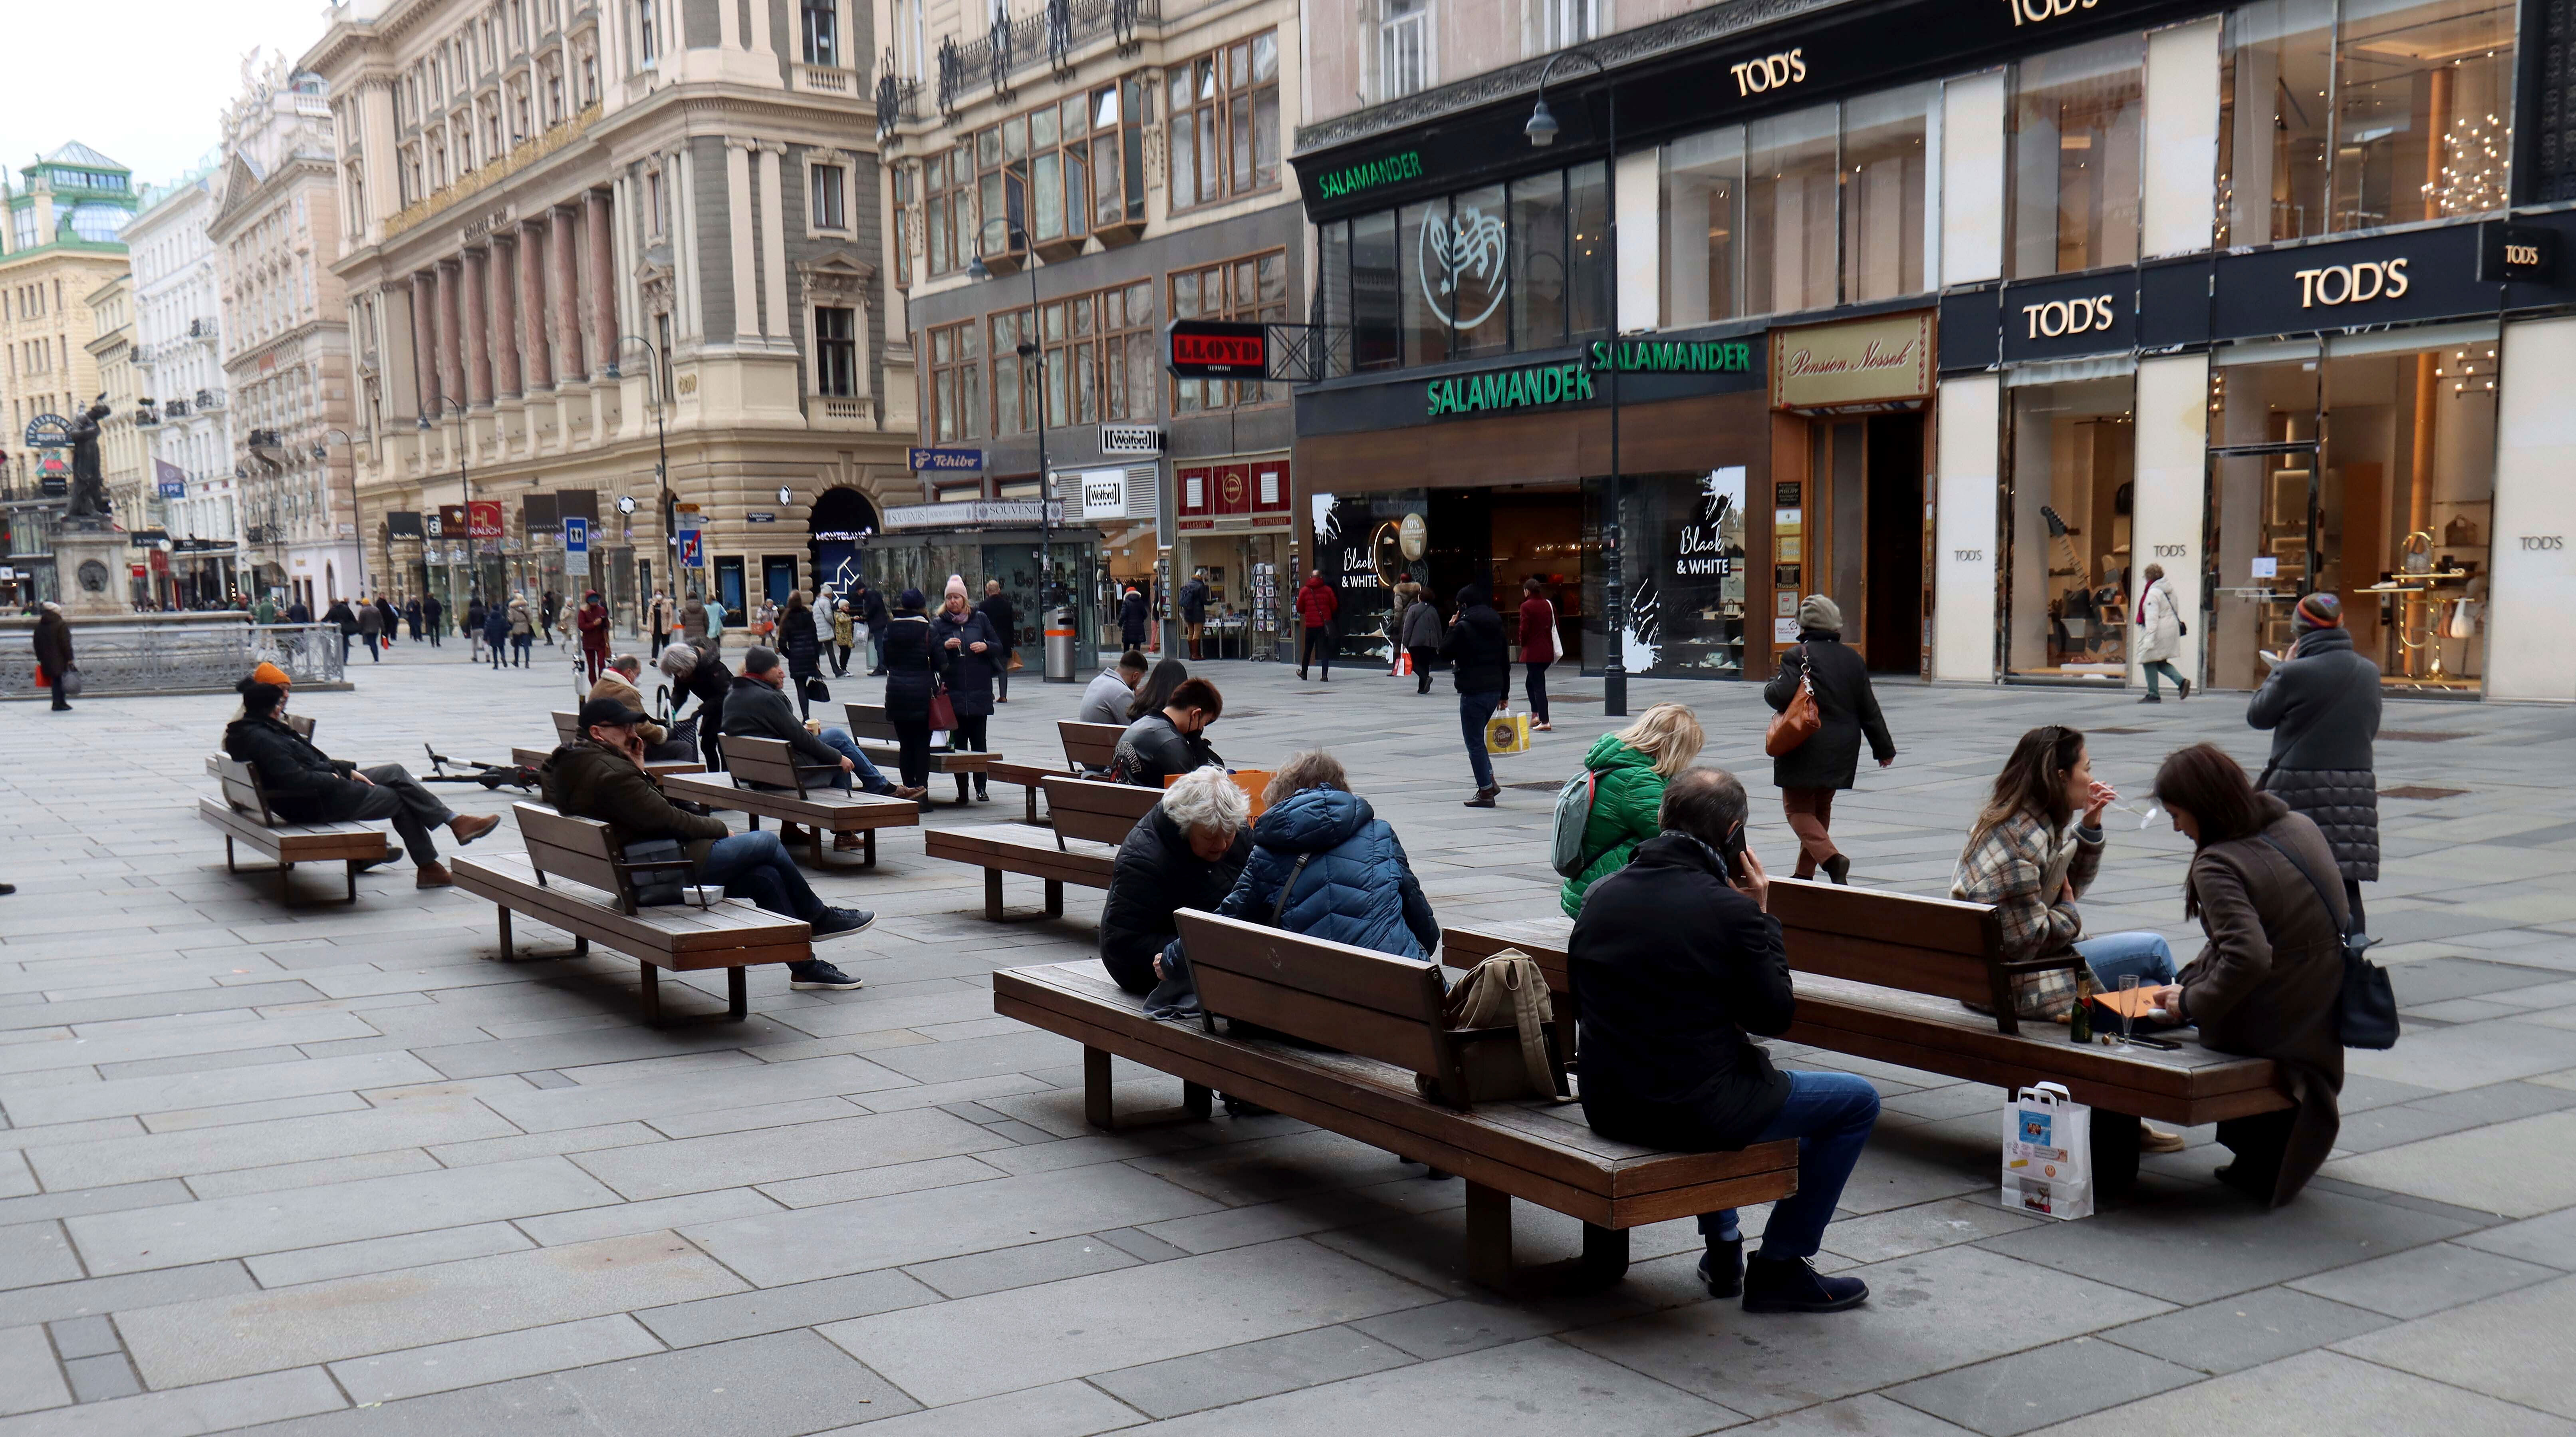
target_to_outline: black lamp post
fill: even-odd
[[[471,414],[462,403],[450,397],[441,395],[436,415],[422,415],[418,421],[418,428],[425,432],[433,429],[437,420],[452,410],[458,421],[455,451],[457,459],[462,506],[467,510],[466,550],[468,554],[469,594],[479,589],[480,571],[472,529],[470,481],[464,431]]]
[[[1058,594],[1052,567],[1052,504],[1054,484],[1047,457],[1047,410],[1046,361],[1038,330],[1040,322],[1039,295],[1034,252],[1025,231],[1015,220],[1001,218],[987,223],[1004,226],[1006,246],[1014,241],[1029,254],[1030,305],[1028,325],[1014,348],[1019,358],[1036,360],[1037,395],[1035,400],[1037,463],[1040,473],[1041,524],[1042,533],[1040,602],[1043,611],[1057,607]],[[981,282],[995,277],[980,253],[971,259],[967,272],[970,279]]]
[[[682,596],[681,579],[684,572],[678,564],[678,542],[674,527],[673,496],[669,483],[663,397],[667,359],[651,340],[636,335],[619,335],[616,354],[621,355],[627,345],[641,345],[652,362],[648,372],[649,400],[656,427],[657,455],[658,514],[663,544],[667,551],[666,566],[672,577],[672,591],[675,597]],[[614,357],[605,369],[608,378],[620,377]]]
[[[1605,86],[1607,152],[1604,157],[1606,229],[1606,255],[1601,265],[1605,294],[1604,326],[1609,336],[1610,471],[1605,488],[1606,517],[1603,523],[1605,652],[1604,711],[1608,717],[1627,714],[1627,673],[1624,662],[1625,596],[1622,552],[1620,438],[1620,367],[1618,352],[1617,282],[1618,238],[1616,199],[1616,86]],[[1523,129],[1533,147],[1551,146],[1561,129],[1545,100],[1545,88],[1559,61],[1579,59],[1606,79],[1606,67],[1590,50],[1575,46],[1551,56],[1540,73],[1533,113]]]
[[[331,436],[337,436],[340,443],[354,448],[355,440],[348,432],[337,427],[329,427],[324,432],[324,440],[313,447],[312,456],[315,461],[328,464],[328,444]],[[358,530],[359,519],[354,453],[349,495],[351,502],[350,513],[353,532]],[[357,532],[361,568],[360,581],[363,588],[374,587],[367,580],[365,572],[365,542],[363,532]],[[326,470],[325,480],[327,489],[329,478]]]

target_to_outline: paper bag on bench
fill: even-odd
[[[2089,1106],[2072,1102],[2067,1088],[2052,1081],[2017,1091],[2003,1112],[2002,1157],[2002,1200],[2006,1206],[2046,1217],[2077,1219],[2094,1213]]]

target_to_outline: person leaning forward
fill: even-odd
[[[498,816],[457,815],[398,764],[361,769],[349,761],[332,759],[281,720],[285,688],[252,676],[238,684],[244,715],[227,725],[224,736],[225,753],[252,766],[276,816],[300,823],[389,819],[417,869],[416,885],[423,889],[450,886],[453,878],[438,858],[430,828],[445,825],[460,846],[471,843],[499,825]]]
[[[828,907],[812,892],[774,831],[731,834],[722,820],[688,813],[672,805],[640,766],[641,742],[637,729],[646,716],[610,698],[585,702],[577,717],[581,738],[554,749],[541,769],[542,795],[558,812],[606,823],[613,850],[625,854],[636,843],[667,839],[680,843],[699,881],[722,885],[727,896],[745,899],[765,910],[801,919],[811,926],[813,943],[853,936],[873,923],[873,913]],[[789,964],[792,989],[855,989],[861,983],[821,959]]]

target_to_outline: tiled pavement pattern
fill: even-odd
[[[779,969],[757,971],[750,1023],[646,1030],[621,960],[496,962],[492,911],[458,893],[416,893],[406,864],[363,878],[358,905],[279,908],[262,880],[228,877],[192,807],[227,700],[181,697],[0,709],[0,929],[0,1436],[173,1437],[240,1429],[299,1434],[1081,1434],[1158,1424],[1177,1433],[1958,1433],[2576,1433],[2576,712],[2395,702],[2380,755],[2382,784],[2463,791],[2385,803],[2386,878],[2369,895],[2412,1025],[2398,1050],[2353,1058],[2342,1155],[2293,1208],[2264,1215],[2211,1183],[2207,1131],[2182,1156],[2152,1159],[2137,1200],[2084,1222],[2045,1225],[1997,1207],[1996,1090],[1816,1053],[1783,1055],[1869,1076],[1888,1099],[1826,1259],[1871,1280],[1874,1302],[1849,1316],[1753,1317],[1697,1293],[1688,1223],[1644,1231],[1624,1285],[1577,1301],[1502,1302],[1460,1275],[1458,1192],[1374,1150],[1273,1117],[1099,1136],[1081,1123],[1075,1046],[990,1013],[989,970],[1084,953],[1099,895],[1075,891],[1063,921],[981,922],[978,881],[892,834],[882,871],[821,882],[882,921],[835,957],[869,982],[856,994],[791,994]],[[1549,911],[1545,792],[1511,788],[1499,812],[1466,812],[1454,699],[1361,670],[1302,685],[1281,665],[1214,667],[1237,707],[1214,737],[1247,766],[1326,739],[1401,835],[1445,919]],[[1839,827],[1865,882],[1938,892],[1979,795],[2015,733],[2044,719],[2095,727],[2097,770],[2134,791],[2169,747],[2205,735],[2255,759],[2237,696],[2141,709],[2120,696],[1895,685],[1882,694],[1905,755],[1842,802]],[[570,693],[560,666],[500,674],[405,649],[344,692],[299,700],[335,754],[412,763],[423,741],[482,758],[540,738]],[[2087,912],[2095,930],[2151,925],[2182,941],[2179,839],[2129,818]],[[1762,852],[1785,861],[1750,687],[1639,683],[1637,697],[1692,701],[1716,736],[1707,758],[1752,771]],[[1502,768],[1515,784],[1558,778],[1598,731],[1598,683],[1560,679],[1560,731]],[[1049,753],[1074,691],[1024,680],[993,728],[1004,751]],[[1524,1261],[1571,1249],[1573,1225],[1522,1206]],[[1176,1085],[1134,1070],[1132,1100],[1161,1105]],[[934,824],[1008,817],[1010,792]]]

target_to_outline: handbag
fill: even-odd
[[[1476,965],[1447,996],[1444,1015],[1451,1029],[1517,1029],[1518,1044],[1472,1043],[1462,1055],[1471,1103],[1544,1096],[1553,1102],[1571,1102],[1571,1097],[1558,1091],[1557,1067],[1548,1048],[1546,1025],[1555,1017],[1543,970],[1529,956],[1516,949],[1503,949]],[[1437,1098],[1437,1082],[1428,1074],[1416,1074],[1417,1091],[1426,1097]]]
[[[74,667],[66,669],[60,677],[57,685],[61,696],[67,700],[80,697],[84,687],[81,671]]]
[[[808,676],[803,683],[802,690],[804,698],[813,703],[828,703],[831,697],[828,685],[818,676]]]
[[[1016,649],[1010,651],[1004,672],[1015,673],[1022,671],[1025,666],[1023,658]]]
[[[637,907],[672,906],[685,902],[684,868],[675,866],[655,869],[653,877],[633,880],[632,889]],[[625,846],[622,856],[627,864],[687,864],[688,856],[680,841],[673,839],[650,839],[631,842]]]
[[[2365,950],[2376,942],[2366,934],[2353,932],[2348,920],[2338,925],[2343,969],[2336,1011],[2342,1046],[2382,1051],[2393,1047],[2400,1035],[2400,1023],[2392,983],[2385,968],[2366,959]],[[2289,849],[2267,835],[2258,835],[2309,880],[2327,914],[2334,914],[2331,896],[2321,879]]]
[[[1793,752],[1815,734],[1821,726],[1821,714],[1813,692],[1812,677],[1804,644],[1797,651],[1802,662],[1799,686],[1786,707],[1772,717],[1766,731],[1764,750],[1767,756],[1778,758]]]
[[[929,702],[928,723],[931,730],[953,732],[958,724],[953,704],[945,685],[942,683],[936,686]]]

